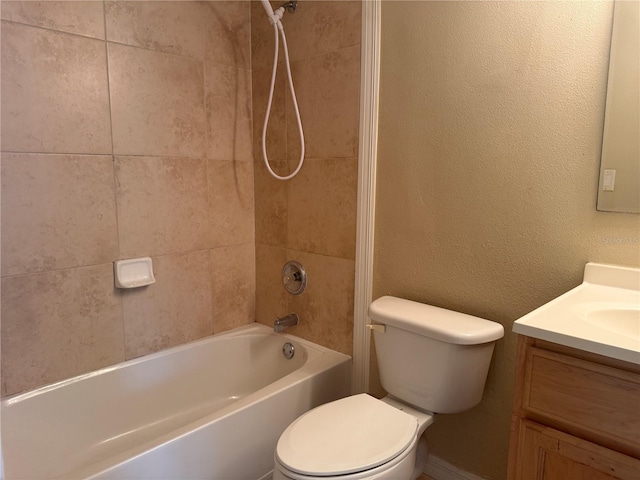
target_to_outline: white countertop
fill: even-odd
[[[599,264],[588,263],[585,269],[584,280],[582,284],[521,318],[514,323],[513,331],[517,333],[640,365],[640,269]]]

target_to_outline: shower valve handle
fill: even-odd
[[[299,282],[302,280],[300,272],[295,272],[294,274],[288,275],[283,276],[283,283],[285,286],[291,282]]]
[[[299,262],[291,261],[286,263],[282,270],[282,279],[284,288],[292,295],[299,295],[304,292],[307,282],[307,276],[304,267]]]

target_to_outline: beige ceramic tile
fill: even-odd
[[[296,13],[286,13],[283,20],[290,57],[293,61],[316,56],[360,44],[361,30],[361,1],[300,1]],[[273,29],[260,2],[251,2],[251,20],[252,66],[257,69],[273,64],[274,46],[274,34]],[[281,47],[279,55],[279,62],[284,61],[284,54]],[[274,10],[280,3],[271,1]]]
[[[257,1],[251,1],[251,58],[252,68],[257,69],[269,66],[273,64],[274,52],[274,30],[267,17],[261,2]],[[283,61],[283,55],[279,54],[279,62]],[[277,4],[272,1],[272,7],[277,8]],[[288,26],[286,30],[288,33]]]
[[[212,130],[227,128],[229,124],[241,120],[251,120],[251,71],[226,65],[206,64],[205,70],[206,100],[208,109],[210,126]]]
[[[154,257],[153,261],[156,283],[143,288],[124,291],[123,298],[125,348],[126,358],[130,359],[198,339],[212,334],[211,277],[209,251],[199,251],[186,254]]]
[[[322,158],[353,157],[357,156],[359,128],[360,55],[360,46],[355,46],[310,59],[292,63],[292,73],[304,128],[306,151],[305,158]],[[293,110],[289,101],[287,111],[287,149],[288,159],[299,159],[299,134]]]
[[[360,45],[361,37],[361,1],[300,1],[295,14],[284,14],[285,29],[288,41],[290,57],[292,61],[313,57],[348,47]]]
[[[0,8],[2,19],[64,32],[104,39],[104,11],[102,2],[94,1],[2,1]]]
[[[39,272],[63,268],[109,263],[117,258],[118,250],[113,165],[112,156],[81,156],[18,154],[4,153],[2,160],[2,276]]]
[[[351,355],[353,338],[353,311],[355,272],[355,261],[287,250],[287,259],[299,261],[304,267],[308,276],[308,283],[306,291],[298,296],[289,296],[288,305],[288,313],[295,312],[300,316],[300,325],[288,329],[291,333],[332,349]]]
[[[18,151],[60,153],[111,153],[111,146],[106,61],[104,42],[34,27],[3,22],[2,29],[1,113],[2,119],[2,147],[4,151]]]
[[[209,191],[211,208],[212,242],[214,247],[246,244],[253,243],[255,238],[253,164],[252,162],[240,162],[213,160],[208,161]]]
[[[207,127],[207,157],[211,159],[253,161],[252,143],[251,106],[251,71],[230,66],[205,63],[205,84]]]
[[[255,286],[256,280],[255,271],[255,249],[254,244],[222,247],[211,250],[212,287],[213,333],[218,333],[251,323],[255,321]]]
[[[210,63],[235,66],[246,69],[251,69],[251,17],[249,1],[213,1],[203,2],[205,62]]]
[[[106,264],[2,279],[2,362],[3,394],[7,395],[30,389],[116,363],[124,360],[123,345],[123,333],[121,300],[114,290],[112,264]]]
[[[202,60],[204,56],[203,39],[203,7],[200,2],[188,1],[106,1],[105,6],[107,40],[115,42],[194,58]]]
[[[209,204],[207,189],[207,168],[205,160],[147,157],[116,157],[117,198],[120,245],[120,257],[125,258],[141,256],[160,255],[206,249],[211,245],[210,236]]]
[[[207,133],[207,154],[208,158],[219,160],[229,160],[251,162],[254,156],[253,150],[252,125],[252,121],[248,119],[246,120],[237,120],[229,125],[225,128],[217,130],[209,130]]]
[[[283,248],[274,247],[266,245],[256,244],[256,321],[272,327],[274,322],[277,317],[281,317],[289,313],[287,305],[289,294],[283,289],[281,272],[286,262],[286,250]]]
[[[357,158],[346,159],[307,160],[298,175],[287,183],[288,211],[287,209],[288,237],[287,246],[292,249],[350,259],[355,259],[356,216],[357,210]]]
[[[331,1],[327,2],[301,1],[295,13],[285,13],[282,23],[284,27],[291,60],[297,60],[314,57],[321,54],[360,44],[361,19],[362,7],[359,1]],[[273,29],[260,2],[251,2],[251,47],[252,63],[255,69],[273,64],[273,58],[274,36]],[[284,54],[281,49],[278,60],[281,63],[284,59]],[[272,1],[271,5],[275,8],[280,4]]]
[[[205,122],[203,74],[202,62],[183,57],[116,44],[108,43],[109,71],[113,125],[114,153],[126,155],[144,155],[202,157],[204,152]]]
[[[268,172],[264,163],[256,163],[254,168],[255,200],[255,227],[256,243],[285,247],[287,243],[287,186],[289,182],[274,179]],[[289,173],[288,164],[284,161],[270,161],[271,166],[277,174],[284,175]]]

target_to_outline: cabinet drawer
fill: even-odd
[[[532,347],[527,352],[523,406],[523,410],[527,417],[541,421],[637,457],[640,456],[640,375],[576,358]]]

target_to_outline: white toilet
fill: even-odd
[[[467,410],[480,403],[495,342],[503,336],[504,330],[501,324],[471,316],[403,299],[387,296],[374,300],[369,309],[369,317],[381,326],[374,328],[376,348],[381,384],[390,395],[380,400],[365,394],[354,395],[317,407],[298,418],[283,432],[277,444],[273,480],[345,480],[376,479],[411,480],[420,475],[426,459],[426,443],[421,437],[426,428],[433,422],[435,413],[457,413]]]

